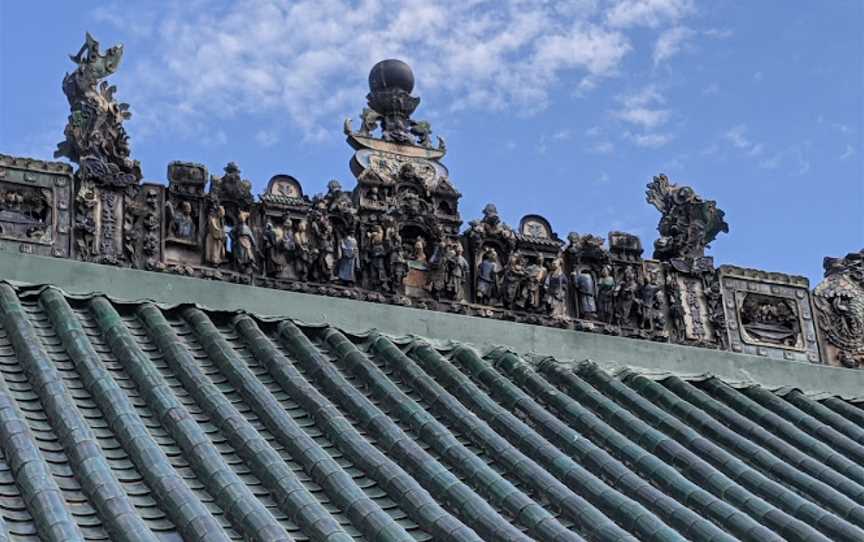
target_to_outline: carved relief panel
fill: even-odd
[[[720,278],[729,345],[732,351],[790,360],[820,362],[819,350],[808,282],[806,278],[739,268],[731,266],[720,266]]]
[[[26,253],[64,257],[69,257],[71,220],[70,210],[72,183],[71,168],[64,164],[17,158],[0,155],[0,247],[5,250],[14,250]]]
[[[643,264],[643,279],[639,294],[639,329],[653,334],[657,337],[669,337],[671,327],[668,284],[670,279],[669,269],[663,263],[653,260],[645,260]]]
[[[165,196],[163,230],[165,260],[170,264],[179,263],[197,265],[202,264],[202,251],[201,247],[206,216],[205,188],[209,178],[207,169],[204,165],[190,162],[173,161],[168,166],[167,175],[169,186]]]
[[[124,197],[123,228],[123,259],[134,267],[150,269],[155,269],[161,267],[162,257],[162,210],[164,206],[164,186],[146,183],[139,186],[129,187]]]
[[[703,344],[711,342],[715,332],[711,322],[710,313],[706,304],[704,282],[701,276],[675,273],[670,280],[670,313],[678,328],[679,341],[692,344]]]

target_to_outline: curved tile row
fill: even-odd
[[[164,310],[150,304],[118,304],[99,297],[76,300],[50,288],[37,293],[1,285],[0,300],[0,542],[7,539],[250,540],[707,540],[864,540],[864,409],[835,397],[817,401],[796,390],[776,393],[757,387],[735,389],[718,380],[652,379],[631,371],[612,376],[591,363],[568,365],[495,350],[484,358],[467,346],[438,349],[420,339],[399,342],[379,333],[353,337],[337,329],[257,320],[252,316],[212,313],[189,307]]]
[[[413,522],[435,536],[439,540],[480,540],[471,529],[445,510],[431,494],[435,488],[428,490],[415,478],[417,471],[410,465],[401,466],[397,460],[409,457],[400,453],[392,453],[400,443],[384,438],[373,442],[361,426],[369,420],[364,414],[372,412],[354,410],[342,411],[303,376],[302,367],[295,367],[271,339],[262,332],[254,321],[249,316],[241,316],[235,319],[234,324],[256,362],[262,366],[287,395],[297,403],[330,441],[336,444],[343,453],[372,480],[376,482],[390,499],[397,503]],[[444,494],[455,497],[458,487],[453,486],[453,492]],[[427,470],[432,464],[422,463]]]
[[[32,304],[26,312],[13,289],[0,284],[0,311],[3,315],[3,324],[9,335],[17,356],[39,398],[49,422],[53,427],[69,461],[69,465],[88,500],[81,507],[87,509],[89,504],[87,526],[92,533],[85,532],[85,538],[125,541],[148,541],[156,539],[138,513],[118,479],[123,474],[117,471],[118,461],[109,461],[106,451],[97,439],[94,429],[106,427],[101,412],[66,360],[49,357],[48,350],[55,350],[58,341],[46,320]]]
[[[580,530],[591,534],[595,539],[625,540],[631,536],[579,495],[584,493],[590,501],[619,511],[618,518],[642,540],[670,540],[683,539],[673,530],[628,497],[614,491],[563,454],[551,458],[546,453],[552,449],[539,441],[527,442],[528,437],[519,431],[521,422],[515,418],[507,418],[505,412],[497,411],[499,417],[491,419],[489,423],[480,420],[457,399],[454,395],[469,396],[478,391],[466,387],[448,386],[449,392],[423,371],[387,339],[377,334],[372,344],[372,351],[384,357],[403,381],[422,395],[433,412],[459,429],[464,434],[469,434],[478,446],[495,451],[495,457],[528,486],[533,486],[534,491],[543,495],[579,526]],[[542,466],[537,462],[545,459]],[[508,439],[518,445],[513,446]]]
[[[85,303],[74,311],[59,293],[49,289],[42,295],[42,302],[60,330],[68,351],[84,377],[91,382],[103,412],[117,439],[143,474],[144,484],[127,489],[128,494],[139,497],[151,497],[169,517],[175,529],[164,528],[166,538],[174,531],[186,540],[206,540],[210,538],[239,538],[219,517],[209,505],[214,499],[207,493],[190,468],[177,443],[167,432],[141,395],[135,383],[125,369],[126,364],[116,358]]]
[[[219,342],[230,348],[231,359],[242,360],[245,364],[233,363],[231,367],[248,368],[251,377],[243,379],[242,392],[238,396],[248,398],[248,404],[256,406],[247,410],[247,417],[260,428],[262,435],[271,440],[289,456],[294,449],[299,457],[304,460],[304,466],[292,460],[298,477],[328,510],[340,502],[350,502],[352,497],[368,499],[385,512],[413,538],[427,540],[432,537],[417,524],[413,522],[401,504],[391,498],[376,480],[367,475],[352,456],[343,452],[314,420],[279,384],[256,359],[246,347],[245,342],[237,330],[232,328],[229,321],[216,329],[224,340]],[[365,534],[355,527],[343,506],[342,511],[333,514],[348,532],[359,539]],[[330,468],[318,469],[313,467],[317,462],[316,457],[322,457],[326,463],[338,465],[339,469],[324,475]],[[348,490],[348,496],[338,494],[343,488]],[[373,522],[365,521],[358,524],[372,526]],[[260,419],[255,412],[262,412]],[[290,419],[284,419],[282,411]],[[322,452],[331,458],[323,457]],[[314,442],[315,448],[309,447]]]
[[[28,386],[18,386],[8,381],[0,389],[0,439],[20,496],[32,519],[32,532],[27,533],[50,539],[84,540],[84,536],[76,520],[80,513],[73,517],[72,508],[66,503],[81,503],[80,494],[70,496],[68,492],[76,490],[75,484],[68,484],[65,456],[53,453],[61,450],[45,417],[41,413],[41,405]],[[44,426],[45,430],[33,429],[37,425]]]

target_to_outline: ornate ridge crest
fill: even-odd
[[[239,283],[587,331],[851,367],[864,364],[864,252],[826,261],[826,278],[811,296],[806,278],[726,266],[717,269],[705,250],[720,233],[729,232],[723,211],[687,186],[679,186],[660,173],[647,186],[646,199],[661,212],[652,260],[644,258],[641,239],[626,232],[613,231],[604,236],[572,232],[562,240],[543,216],[529,213],[512,229],[491,202],[463,229],[459,192],[443,162],[447,146],[439,136],[434,144],[430,123],[412,118],[421,101],[413,94],[414,74],[406,63],[392,59],[377,63],[369,74],[369,91],[357,130],[348,119],[343,128],[353,152],[349,166],[357,184],[347,191],[338,180],[328,181],[326,193],[309,196],[294,176],[275,174],[257,199],[238,165],[229,161],[221,175],[211,175],[203,164],[176,160],[167,166],[167,185],[142,181],[138,162],[130,158],[129,140],[122,123],[130,116],[128,105],[114,100],[116,89],[104,80],[118,69],[124,52],[121,44],[103,51],[90,34],[72,59],[77,68],[62,79],[71,112],[56,156],[65,156],[79,167],[73,172],[69,165],[0,155],[0,248]]]

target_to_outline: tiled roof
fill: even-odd
[[[633,370],[612,374],[591,363],[571,364],[499,350],[479,353],[466,345],[393,338],[379,333],[349,334],[338,329],[183,306],[168,308],[148,303],[122,303],[99,296],[68,296],[54,288],[31,289],[0,285],[0,539],[64,540],[475,540],[740,540],[864,541],[864,410],[859,403],[837,397],[813,398],[795,390],[772,391],[758,386],[735,388],[716,378],[653,377]]]

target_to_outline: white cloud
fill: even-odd
[[[703,34],[708,37],[718,39],[725,39],[730,37],[735,33],[730,29],[725,29],[711,28],[704,31],[703,30]]]
[[[618,111],[615,114],[616,117],[629,123],[640,126],[647,129],[651,129],[659,126],[665,123],[669,117],[669,110],[664,110],[641,108],[632,108]]]
[[[783,166],[790,167],[795,175],[806,175],[811,169],[811,162],[808,156],[808,152],[811,144],[808,140],[799,144],[797,144],[775,153],[759,162],[759,166],[764,169],[777,169]]]
[[[855,155],[856,154],[856,150],[855,149],[852,145],[847,143],[843,153],[839,156],[840,161],[841,160],[845,160]]]
[[[609,154],[614,151],[614,145],[611,141],[603,140],[589,146],[588,151],[593,154]]]
[[[745,136],[747,129],[746,125],[740,124],[731,128],[724,133],[724,138],[728,140],[734,146],[737,148],[747,148],[752,144]]]
[[[135,130],[164,131],[166,122],[177,124],[175,133],[190,135],[209,130],[212,120],[241,114],[280,115],[312,139],[339,129],[343,115],[357,113],[364,105],[367,70],[381,58],[399,57],[414,67],[419,96],[451,109],[513,110],[528,114],[548,106],[550,89],[564,77],[575,76],[584,90],[618,73],[622,60],[632,49],[625,28],[679,19],[689,12],[689,2],[621,2],[607,9],[609,18],[597,13],[596,1],[572,3],[476,0],[451,0],[432,4],[418,0],[297,0],[242,0],[225,4],[203,1],[176,4],[149,18],[137,33],[149,36],[138,43],[127,44],[125,68],[115,77],[123,98],[134,106]],[[125,3],[97,10],[93,17],[126,32],[145,10]]]
[[[658,148],[673,140],[672,135],[655,132],[667,123],[671,117],[671,111],[661,106],[665,103],[665,99],[655,85],[649,85],[637,92],[617,97],[617,101],[621,104],[620,109],[612,111],[612,116],[626,123],[641,129],[644,133],[634,133],[629,131],[624,133],[624,138],[630,140],[638,146],[648,148]]]
[[[706,96],[712,96],[720,94],[720,86],[716,83],[712,83],[703,88],[702,94]]]
[[[669,22],[677,21],[694,12],[695,8],[693,0],[618,0],[607,15],[607,21],[610,26],[624,28],[637,26],[656,27]]]
[[[652,104],[661,104],[665,103],[665,99],[655,85],[648,85],[639,91],[628,95],[620,96],[618,99],[627,107],[637,107],[646,106]]]
[[[676,26],[660,34],[655,44],[652,56],[655,66],[672,57],[678,53],[687,46],[687,41],[697,34],[696,32],[689,28],[682,26]]]
[[[754,81],[759,82],[763,81],[764,75],[762,71],[758,71],[753,74],[753,77]]]
[[[770,157],[763,160],[759,164],[761,168],[768,169],[777,169],[780,165],[783,159],[784,153],[780,152],[781,153],[776,153]]]
[[[628,132],[624,135],[638,146],[645,148],[658,148],[666,145],[673,139],[671,135],[658,133],[650,133],[636,134]]]
[[[746,153],[747,155],[755,157],[761,155],[764,151],[764,144],[753,142],[748,136],[748,127],[744,124],[739,124],[729,129],[723,134],[723,138],[727,141],[734,147]]]
[[[654,85],[650,85],[635,93],[617,97],[621,104],[621,108],[613,112],[613,116],[628,123],[638,126],[644,129],[653,129],[666,123],[671,115],[669,110],[657,107],[665,103],[665,99]]]
[[[278,132],[274,130],[261,130],[256,133],[255,138],[258,143],[265,147],[270,147],[274,145],[279,142],[280,138]]]

